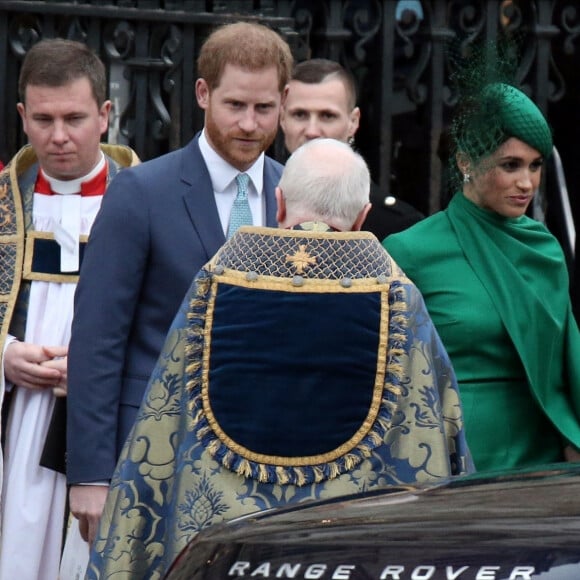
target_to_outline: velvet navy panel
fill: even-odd
[[[47,274],[58,274],[62,273],[60,268],[61,250],[60,246],[55,240],[38,238],[34,240],[34,248],[31,268],[32,272]],[[79,257],[79,266],[82,262],[86,242],[80,242]],[[75,272],[66,272],[66,274],[79,274],[78,270]]]
[[[221,284],[218,289],[211,333],[211,351],[209,367],[209,398],[213,413],[223,431],[237,443],[256,453],[290,457],[307,456],[329,452],[350,439],[360,427],[368,413],[373,391],[379,349],[380,293],[344,294],[309,294],[256,290]],[[306,336],[313,348],[306,354],[302,340]],[[291,399],[285,395],[289,384],[294,392]],[[285,313],[285,323],[280,325],[280,312]]]

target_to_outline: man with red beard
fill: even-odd
[[[260,24],[240,22],[220,27],[207,38],[198,58],[197,102],[205,113],[205,128],[183,148],[123,172],[112,182],[94,225],[84,258],[75,304],[68,363],[68,389],[67,476],[70,487],[70,509],[78,519],[82,537],[92,544],[118,455],[134,421],[143,394],[170,325],[196,272],[209,260],[240,224],[277,226],[275,192],[283,166],[263,154],[276,137],[283,91],[293,66],[290,47],[275,32]],[[244,175],[244,187],[238,186],[240,173]],[[238,204],[245,210],[241,219]]]

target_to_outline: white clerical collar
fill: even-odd
[[[226,161],[212,148],[207,139],[204,128],[199,138],[199,145],[201,154],[206,164],[212,183],[213,190],[217,193],[222,193],[233,182],[240,171],[231,165]],[[264,158],[264,153],[262,153],[250,168],[243,172],[248,174],[258,196],[262,196],[263,184]]]
[[[43,172],[43,176],[50,185],[52,190],[56,193],[63,195],[70,195],[79,193],[81,190],[81,183],[89,181],[97,175],[104,168],[106,161],[105,157],[102,151],[100,151],[100,159],[96,165],[87,175],[71,180],[60,180],[52,177]]]

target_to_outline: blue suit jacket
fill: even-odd
[[[120,450],[133,423],[151,372],[154,367],[175,314],[197,271],[209,260],[225,241],[209,174],[199,149],[197,136],[183,148],[119,173],[108,188],[87,245],[75,298],[75,309],[68,359],[68,379],[67,476],[70,484],[111,479]],[[274,194],[283,166],[266,157],[264,173],[267,225],[276,226],[276,203]]]

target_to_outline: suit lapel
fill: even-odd
[[[181,179],[186,185],[183,197],[188,214],[206,252],[208,259],[212,257],[226,240],[222,229],[213,191],[211,179],[198,145],[199,133],[183,150],[181,166]]]
[[[277,204],[274,191],[279,181],[282,167],[266,156],[264,166],[264,192],[266,203],[266,226],[271,227],[277,227],[276,212],[277,214]]]

